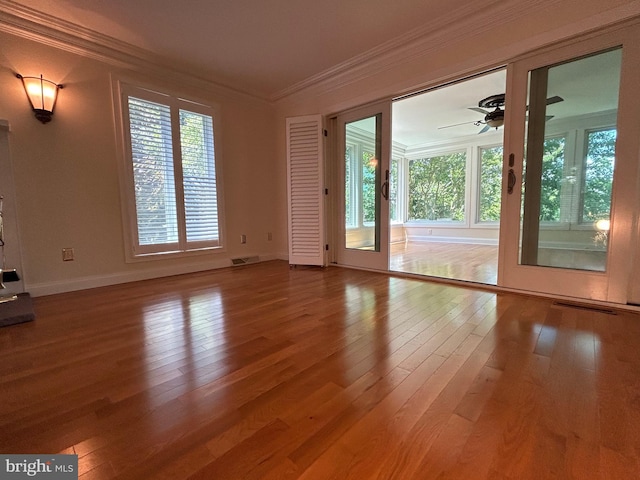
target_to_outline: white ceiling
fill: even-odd
[[[478,106],[478,101],[493,95],[506,93],[506,71],[502,69],[394,102],[393,107],[393,140],[409,147],[468,140],[477,135],[484,125],[474,125],[474,121],[483,120],[484,115],[469,108]],[[561,123],[566,127],[568,119],[575,123],[586,116],[612,114],[617,109],[622,50],[619,49],[554,66],[549,70],[548,97],[559,96],[565,101],[547,106],[546,115],[553,116],[546,124],[548,130]]]
[[[44,14],[52,16],[52,24],[76,32],[102,42],[142,49],[154,57],[197,76],[267,99],[274,99],[298,84],[323,75],[342,65],[349,65],[392,46],[428,34],[430,30],[447,27],[458,19],[479,14],[490,7],[500,8],[506,0],[487,0],[483,3],[458,0],[254,0],[0,0],[0,9],[21,9],[22,17],[38,19]],[[408,146],[445,141],[475,134],[480,130],[471,122],[482,119],[482,115],[468,108],[477,106],[479,99],[505,92],[505,71],[499,71],[394,103],[393,139]],[[595,61],[576,69],[561,69],[552,94],[579,99],[579,103],[567,101],[551,106],[555,119],[576,114],[575,105],[581,104],[591,112],[614,108],[617,103],[617,90],[609,92],[610,79],[607,68]],[[439,127],[469,121],[466,125],[445,129]],[[579,69],[586,69],[591,75],[584,75]],[[601,105],[593,104],[600,98]]]
[[[493,95],[505,93],[506,83],[506,70],[502,69],[491,73],[394,102],[393,107],[393,140],[409,147],[427,143],[447,142],[457,138],[477,134],[483,126],[476,126],[472,123],[483,119],[483,115],[475,111],[470,110],[469,107],[477,107],[480,100]]]
[[[18,4],[152,52],[174,65],[223,84],[268,98],[294,85],[384,44],[437,25],[440,19],[449,22],[458,15],[468,15],[483,8],[483,2],[472,3],[465,0],[393,0],[206,0],[0,0],[5,5]]]

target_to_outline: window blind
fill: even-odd
[[[213,116],[177,107],[188,102],[166,96],[149,94],[150,101],[141,89],[143,99],[132,95],[125,96],[128,112],[135,210],[136,243],[134,247],[135,254],[142,254],[183,251],[220,245],[220,225],[214,142]]]
[[[186,232],[187,242],[218,240],[218,217],[213,130],[213,119],[209,116],[180,110],[180,127],[185,213]]]
[[[138,237],[138,244],[143,245],[154,245],[178,242],[178,228],[171,128],[170,107],[136,98],[128,97],[132,158]]]

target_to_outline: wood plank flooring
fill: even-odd
[[[403,242],[391,244],[390,259],[390,270],[399,272],[474,282],[491,285],[497,285],[498,255],[498,246],[494,245],[436,242]]]
[[[614,314],[561,306],[539,298],[493,293],[340,268],[290,267],[278,261],[34,299],[37,321],[0,329],[0,453],[76,453],[79,457],[80,479],[101,479],[629,479],[640,478],[640,316],[625,311]]]

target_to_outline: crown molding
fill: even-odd
[[[522,18],[526,12],[534,13],[538,8],[550,9],[555,4],[561,5],[565,0],[546,1],[542,6],[540,0],[504,0],[482,3],[482,11],[476,11],[470,6],[452,12],[444,19],[439,19],[386,43],[282,90],[271,97],[272,102],[287,101],[295,102],[304,96],[315,96],[325,94],[397,67],[422,60],[447,47],[453,40],[457,42],[467,39],[495,36],[503,26]],[[538,34],[531,38],[527,45],[529,51],[547,46],[556,42],[570,38],[580,34],[600,29],[635,18],[640,14],[640,1],[634,0],[625,5],[608,10],[589,18],[578,21],[569,28],[564,28]],[[498,62],[507,62],[521,46],[508,43],[499,52],[508,56],[487,54],[482,58],[495,57],[481,65],[475,64],[476,69],[497,67]],[[524,51],[515,53],[521,55]]]
[[[462,38],[489,31],[503,23],[504,19],[505,4],[514,2],[510,0],[493,0],[482,3],[482,10],[478,12],[477,3],[471,3],[462,8],[450,12],[444,17],[439,17],[394,39],[347,60],[313,76],[305,79],[278,92],[271,97],[271,101],[277,101],[314,86],[331,83],[339,86],[343,83],[351,83],[378,71],[387,69],[404,62],[414,56],[411,52],[415,50],[421,50],[425,56],[449,42],[451,38]],[[521,16],[522,7],[516,8]],[[535,0],[526,1],[535,4]]]
[[[209,73],[194,73],[193,66],[177,65],[173,62],[169,63],[165,58],[154,53],[84,27],[44,13],[9,0],[0,0],[0,30],[26,39],[52,46],[61,50],[91,58],[121,68],[166,76],[197,88],[210,90],[214,89],[219,93],[235,97],[243,97],[270,103],[266,95],[260,92],[240,89],[229,85],[219,79],[211,79]]]
[[[73,23],[43,13],[10,0],[0,0],[0,30],[5,32],[118,67],[150,74],[162,75],[190,86],[228,96],[272,104],[285,99],[294,101],[299,96],[311,94],[324,94],[412,61],[418,61],[449,45],[452,40],[459,41],[484,35],[495,35],[500,27],[523,16],[523,12],[535,12],[535,8],[541,8],[540,0],[486,0],[478,11],[477,3],[470,3],[461,8],[448,12],[445,16],[432,19],[422,26],[286,88],[270,96],[263,92],[238,88],[219,78],[213,78],[210,72],[197,72],[192,65],[178,65],[157,54]],[[592,19],[582,21],[577,29],[587,30],[605,26],[640,14],[640,1],[636,0],[603,13]],[[549,9],[555,4],[562,4],[564,0],[547,0],[542,7]],[[556,37],[566,37],[579,33],[572,31],[554,33]],[[536,47],[544,46],[545,38],[539,38]],[[546,41],[554,40],[551,35]]]

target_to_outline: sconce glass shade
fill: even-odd
[[[36,118],[43,123],[47,123],[51,120],[57,99],[58,90],[64,87],[42,77],[27,77],[17,74],[16,76],[21,79],[26,93]]]

